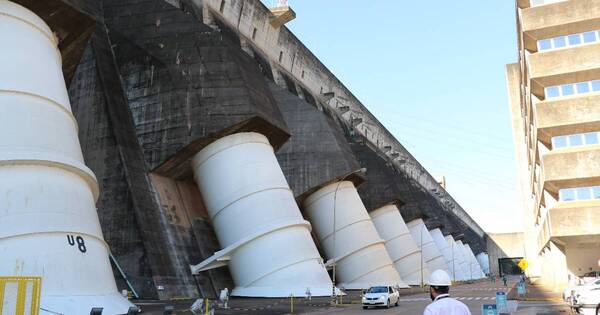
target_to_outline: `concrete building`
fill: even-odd
[[[369,212],[388,205],[396,205],[405,221],[419,220],[422,231],[439,229],[444,236],[460,235],[476,254],[486,251],[486,233],[355,96],[284,25],[296,15],[285,5],[272,11],[258,0],[125,0],[50,0],[46,1],[14,0],[44,20],[56,38],[62,59],[62,68],[84,160],[96,176],[100,193],[96,205],[102,233],[113,262],[124,272],[115,276],[117,288],[133,290],[142,298],[215,297],[223,287],[243,296],[302,295],[310,285],[316,295],[329,294],[328,264],[322,257],[338,259],[338,277],[347,276],[349,282],[366,270],[363,263],[350,266],[339,256],[345,246],[368,241],[371,249],[386,258],[384,240],[371,225],[369,239],[350,233],[348,239],[329,250],[325,234],[321,240],[309,231],[319,223],[340,231],[349,214],[340,210],[338,219],[329,224],[328,214],[318,213],[309,223],[306,206],[309,196],[343,183],[339,197],[337,188],[316,212],[335,210],[336,197],[359,208],[354,219],[370,220]],[[387,257],[385,278],[395,277],[393,261]],[[0,53],[0,68],[10,64],[10,60]],[[17,270],[11,264],[0,270]],[[355,173],[365,167],[366,174]],[[402,285],[400,277],[392,281]]]
[[[600,0],[586,0],[550,1],[546,0],[517,0],[518,62],[507,66],[506,72],[524,219],[524,253],[531,265],[527,270],[529,276],[555,288],[563,287],[588,271],[599,269],[600,245],[600,109],[597,105],[600,98]]]

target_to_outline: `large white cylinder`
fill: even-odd
[[[489,266],[489,257],[487,253],[483,252],[481,253],[479,253],[476,257],[481,267],[484,274],[488,274],[490,273]]]
[[[195,155],[192,161],[194,176],[202,195],[220,244],[229,255],[229,268],[236,286],[232,293],[237,296],[268,297],[305,296],[308,287],[314,296],[331,295],[332,283],[310,234],[311,228],[310,223],[304,220],[282,171],[277,161],[272,147],[266,137],[257,133],[238,133],[217,140]]]
[[[437,228],[430,231],[430,233],[433,239],[435,244],[442,254],[449,269],[450,275],[453,280],[461,280],[462,276],[458,271],[460,267],[456,265],[455,260],[456,255],[453,247],[449,246],[442,232],[439,228]]]
[[[462,251],[455,242],[451,234],[444,237],[446,242],[448,246],[451,250],[453,259],[453,264],[449,267],[451,272],[455,271],[454,272],[455,279],[459,281],[463,281],[468,280],[466,270],[464,269],[466,265],[465,264],[462,258]]]
[[[473,269],[467,256],[464,249],[464,246],[460,240],[456,240],[458,241],[455,241],[455,250],[457,250],[460,262],[460,265],[464,275],[464,279],[462,280],[470,280],[474,279],[474,274]]]
[[[408,287],[402,280],[386,250],[385,243],[380,237],[360,197],[353,183],[349,181],[344,181],[326,186],[307,197],[304,203],[305,212],[314,226],[315,233],[325,253],[330,260],[335,257],[336,269],[336,276],[341,287],[348,289],[365,289],[375,285],[386,285]],[[334,226],[334,209],[335,211],[335,229]],[[333,240],[335,236],[335,244]]]
[[[431,235],[427,229],[422,219],[415,219],[407,224],[407,225],[416,244],[422,251],[424,261],[426,262],[429,269],[432,272],[439,269],[449,272],[449,271],[443,256],[437,247]]]
[[[388,205],[371,212],[370,215],[375,226],[379,234],[385,241],[386,248],[394,264],[402,279],[409,285],[418,285],[428,282],[430,273],[425,262],[421,260],[421,251],[415,243],[406,224],[403,219],[399,210],[395,205]]]
[[[52,31],[41,19],[27,9],[7,1],[0,1],[0,38],[2,42],[0,59],[0,276],[42,276],[41,307],[57,313],[70,314],[89,314],[92,307],[104,307],[104,314],[125,314],[131,304],[118,293],[109,259],[109,249],[103,238],[95,206],[98,195],[98,186],[94,175],[84,164],[78,138],[76,121],[71,111],[61,66],[61,57]]]
[[[480,279],[485,277],[485,275],[482,270],[481,266],[475,256],[472,250],[468,244],[464,244],[466,250],[470,258],[471,263],[472,263],[476,270],[476,272],[475,274],[477,279]]]
[[[462,251],[464,259],[466,264],[466,268],[468,272],[468,278],[471,280],[479,279],[480,277],[480,272],[478,269],[478,264],[475,260],[473,255],[473,257],[471,257],[472,253],[470,253],[470,249],[467,248],[463,242],[459,240],[457,242]]]

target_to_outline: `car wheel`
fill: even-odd
[[[399,298],[398,298],[395,303],[394,305],[397,307],[398,305],[399,307]]]
[[[386,308],[389,309],[391,305],[390,303],[390,299],[387,300]]]
[[[365,309],[368,309],[368,306],[364,306],[361,308]]]
[[[598,305],[596,311],[596,315],[600,315],[600,305]]]

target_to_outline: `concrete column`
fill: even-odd
[[[95,176],[84,163],[78,137],[77,123],[72,113],[62,72],[61,56],[52,30],[32,12],[12,2],[0,1],[0,38],[2,45],[0,56],[0,199],[0,276],[42,277],[41,307],[61,314],[89,314],[92,307],[103,307],[106,314],[124,314],[132,304],[118,293],[109,259],[109,248],[104,240],[95,206],[99,193]],[[16,298],[4,295],[4,309],[13,314]],[[33,287],[25,289],[30,297]]]
[[[462,276],[458,269],[454,263],[454,259],[453,258],[454,254],[453,247],[449,246],[440,229],[437,228],[430,231],[434,242],[442,254],[444,258],[450,272],[450,276],[455,280],[459,280]]]
[[[459,281],[463,281],[468,280],[466,271],[464,263],[462,259],[462,252],[456,243],[452,235],[448,235],[444,237],[450,249],[453,261],[449,267],[451,272],[454,272],[455,280]]]
[[[315,228],[315,233],[330,262],[335,256],[336,274],[340,287],[347,289],[366,289],[374,285],[389,285],[407,287],[396,270],[392,261],[386,250],[384,241],[380,237],[363,204],[353,183],[349,181],[344,181],[337,183],[333,183],[320,189],[307,197],[304,203],[305,212]]]
[[[207,146],[193,157],[192,164],[195,180],[202,195],[222,250],[192,269],[194,273],[228,265],[236,286],[232,293],[236,296],[269,297],[305,296],[308,287],[313,296],[326,296],[331,294],[332,284],[310,234],[311,228],[310,223],[304,220],[296,203],[293,195],[277,161],[272,147],[266,137],[257,133],[237,133],[220,139]]]
[[[435,244],[432,237],[426,227],[422,219],[417,219],[408,223],[407,225],[416,244],[421,249],[424,263],[428,266],[430,271],[433,272],[439,269],[449,272],[449,271],[443,256]]]
[[[404,281],[411,286],[415,286],[423,284],[427,284],[430,273],[425,263],[421,264],[421,251],[415,243],[398,209],[395,205],[388,205],[371,212],[370,215],[379,234],[385,241],[386,248],[395,265],[397,270]]]

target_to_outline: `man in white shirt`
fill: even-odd
[[[450,297],[449,294],[449,290],[451,285],[451,280],[448,274],[442,270],[436,270],[431,274],[429,282],[430,288],[430,296],[433,302],[427,306],[423,314],[426,315],[471,315],[471,314],[467,306],[463,303]]]

